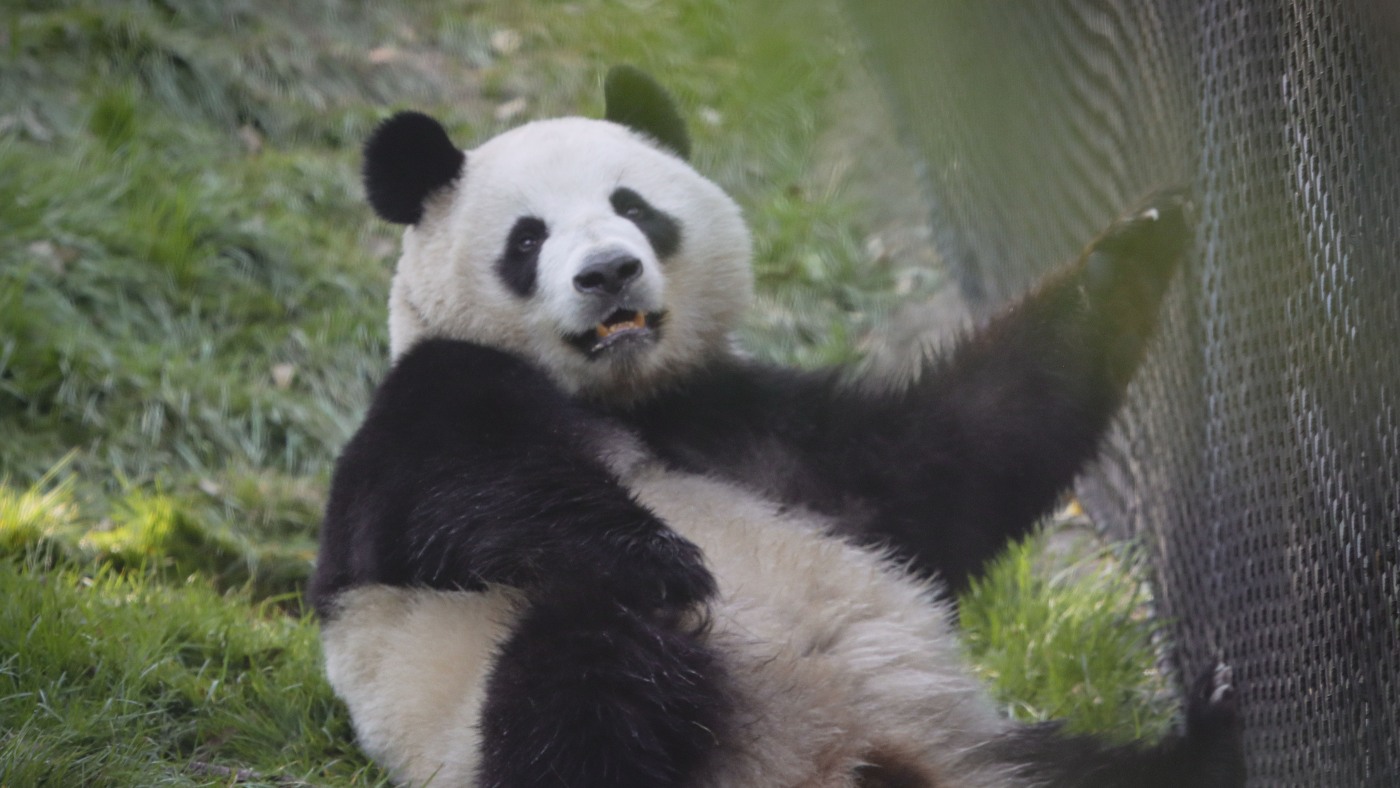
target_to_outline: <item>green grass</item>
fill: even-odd
[[[1146,573],[1142,558],[1130,548],[1094,546],[1092,538],[1065,528],[1036,534],[1006,550],[960,599],[960,616],[968,656],[1012,717],[1031,723],[1066,718],[1071,730],[1102,733],[1123,741],[1158,737],[1167,731],[1174,702],[1169,686],[1155,667],[1157,654],[1153,643],[1162,631],[1162,622],[1149,617],[1150,593],[1141,579]],[[1077,537],[1068,556],[1054,556],[1047,543]]]
[[[315,626],[267,604],[252,604],[246,595],[220,595],[198,579],[174,583],[159,573],[97,566],[86,570],[34,556],[22,561],[0,561],[0,592],[9,607],[25,614],[0,616],[0,643],[7,645],[0,666],[0,785],[134,786],[227,784],[226,770],[252,769],[265,784],[380,785],[384,778],[355,751],[348,719],[321,678]]]
[[[385,302],[398,230],[371,218],[358,193],[358,144],[377,120],[406,106],[433,112],[465,143],[534,117],[601,111],[601,76],[612,63],[631,62],[660,76],[692,119],[697,166],[736,196],[753,224],[761,304],[743,335],[755,352],[778,361],[813,364],[850,360],[895,288],[889,265],[867,260],[860,209],[837,182],[814,182],[815,156],[856,47],[828,1],[602,0],[391,4],[200,0],[12,0],[0,15],[0,511],[0,785],[229,785],[243,768],[266,784],[375,785],[383,779],[351,746],[348,723],[320,675],[314,627],[298,613],[331,463],[355,425],[386,361]],[[1052,582],[1027,571],[1034,547],[964,603],[975,655],[1015,713],[1067,715],[1092,728],[1156,730],[1164,717],[1157,687],[1131,565]]]

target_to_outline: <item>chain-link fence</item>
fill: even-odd
[[[1241,685],[1252,786],[1400,786],[1400,215],[1400,0],[907,0],[848,0],[909,135],[928,163],[935,238],[974,310],[984,313],[1074,252],[1112,218],[1158,185],[1192,185],[1201,215],[1193,253],[1164,310],[1162,334],[1130,394],[1126,417],[1081,493],[1100,520],[1141,536],[1153,552],[1161,613],[1175,622],[1176,663],[1194,669],[1222,656],[1235,666]]]

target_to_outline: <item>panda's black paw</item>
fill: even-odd
[[[1223,662],[1216,664],[1196,678],[1188,697],[1187,710],[1187,736],[1207,735],[1232,729],[1238,725],[1238,711],[1233,669]]]
[[[1194,206],[1187,191],[1179,188],[1157,192],[1139,208],[1111,225],[1090,247],[1085,257],[1086,283],[1092,295],[1111,296],[1127,289],[1132,297],[1153,299],[1161,293],[1190,241],[1194,224]]]
[[[1217,663],[1197,678],[1188,695],[1186,714],[1186,744],[1193,752],[1202,774],[1199,784],[1205,788],[1233,788],[1244,785],[1245,771],[1241,726],[1233,668],[1224,663]]]
[[[1173,275],[1193,235],[1192,204],[1183,190],[1159,192],[1142,207],[1111,225],[1085,252],[1074,275],[1074,298],[1064,303],[1067,312],[1077,314],[1085,333],[1074,338],[1073,342],[1096,353],[1115,388],[1126,384],[1138,366],[1156,328],[1159,309]]]
[[[716,591],[716,581],[704,562],[703,553],[697,546],[668,528],[663,527],[639,534],[617,535],[604,550],[607,555],[600,555],[597,567],[602,573],[605,586],[619,602],[632,609],[644,612],[676,612],[691,608],[713,596]]]
[[[1171,259],[1179,256],[1184,250],[1194,223],[1194,205],[1186,189],[1172,188],[1156,192],[1135,210],[1115,221],[1092,245],[1094,251],[1121,258],[1149,259]]]
[[[489,682],[481,720],[482,756],[479,785],[491,788],[544,785],[606,786],[663,788],[683,784],[719,745],[722,726],[730,709],[722,665],[700,638],[659,624],[631,609],[576,598],[546,601],[532,606],[501,650]]]

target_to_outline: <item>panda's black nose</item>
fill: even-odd
[[[636,258],[625,254],[601,260],[589,261],[574,278],[574,286],[580,293],[617,295],[642,273],[642,262]]]

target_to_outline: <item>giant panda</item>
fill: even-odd
[[[364,147],[367,199],[381,218],[407,226],[389,300],[392,366],[334,471],[310,596],[320,617],[327,678],[349,709],[360,745],[403,785],[742,788],[971,788],[999,786],[1235,786],[1242,781],[1230,669],[1211,665],[1190,689],[1183,732],[1155,746],[1120,746],[1002,719],[960,656],[949,600],[1007,540],[1026,533],[1092,456],[1144,351],[1163,292],[1189,233],[1184,198],[1168,192],[1109,228],[1082,256],[900,387],[865,385],[839,370],[794,370],[755,362],[730,338],[751,297],[750,238],[735,202],[686,162],[691,142],[673,101],[647,74],[622,66],[605,79],[606,119],[560,118],[526,123],[463,153],[434,119],[410,111],[383,122]]]

